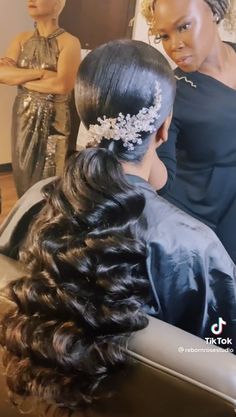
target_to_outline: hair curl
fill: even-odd
[[[6,297],[16,305],[1,323],[1,343],[6,351],[4,358],[8,385],[12,393],[26,397],[30,395],[71,410],[86,406],[100,397],[103,385],[108,389],[109,378],[118,371],[123,369],[127,361],[125,350],[129,338],[132,333],[146,326],[148,321],[141,308],[148,295],[145,260],[145,246],[138,235],[137,222],[143,211],[145,202],[143,196],[135,193],[125,180],[121,167],[112,153],[103,149],[87,149],[71,157],[63,180],[58,180],[44,188],[46,204],[33,226],[27,241],[25,250],[21,253],[21,259],[30,271],[28,275],[10,284],[6,291]]]
[[[84,408],[109,394],[115,376],[125,369],[128,362],[126,347],[131,334],[144,327],[149,323],[143,307],[149,302],[150,290],[146,269],[145,224],[144,208],[146,199],[130,186],[125,177],[120,160],[131,160],[136,163],[144,156],[151,136],[142,131],[143,146],[137,145],[131,153],[124,147],[122,141],[103,141],[102,148],[89,148],[73,155],[69,160],[63,178],[55,180],[44,188],[45,205],[33,223],[20,258],[29,270],[28,275],[10,284],[6,290],[6,296],[14,305],[1,323],[0,342],[5,351],[4,358],[8,385],[12,393],[24,397],[33,396],[47,403],[69,410]],[[98,116],[116,117],[120,112],[134,114],[142,108],[153,105],[156,80],[160,83],[162,94],[162,104],[156,129],[162,124],[172,108],[175,90],[175,80],[169,64],[155,48],[138,41],[114,41],[91,52],[83,61],[80,67],[77,84],[77,106],[83,122],[87,126],[96,122]]]

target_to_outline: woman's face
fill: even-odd
[[[155,28],[158,35],[162,42],[164,49],[171,59],[185,72],[191,72],[199,70],[204,62],[208,59],[214,47],[214,42],[217,31],[217,26],[211,9],[204,0],[157,0],[155,7]]]
[[[28,9],[29,13],[32,18],[55,17],[56,15],[57,10],[58,6],[58,0],[28,0]]]

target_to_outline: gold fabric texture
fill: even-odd
[[[68,144],[71,127],[70,122],[70,111],[71,95],[60,95],[46,94],[30,91],[22,86],[18,86],[18,91],[13,108],[12,133],[12,156],[13,172],[18,195],[21,196],[28,188],[41,179],[62,173],[66,154],[68,148]],[[40,36],[36,29],[34,34],[22,47],[17,66],[23,68],[44,68],[53,71],[57,71],[57,64],[59,53],[57,40],[57,36],[64,32],[63,28],[58,30],[46,38]]]

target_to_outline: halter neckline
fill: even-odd
[[[36,27],[35,34],[38,36],[36,37],[47,39],[51,39],[56,37],[65,32],[66,31],[62,28],[58,28],[53,32],[47,36],[40,35],[40,34],[37,28]]]

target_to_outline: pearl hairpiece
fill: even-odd
[[[131,116],[130,114],[124,115],[120,112],[117,118],[106,118],[106,116],[97,118],[98,124],[90,125],[88,130],[89,138],[89,143],[100,143],[102,139],[113,140],[123,140],[123,146],[128,148],[128,150],[134,150],[134,144],[142,144],[141,133],[139,132],[148,132],[153,133],[156,129],[154,125],[155,121],[160,117],[160,112],[162,101],[162,94],[159,82],[156,82],[156,89],[154,101],[154,104],[147,108],[143,108],[135,115]]]

